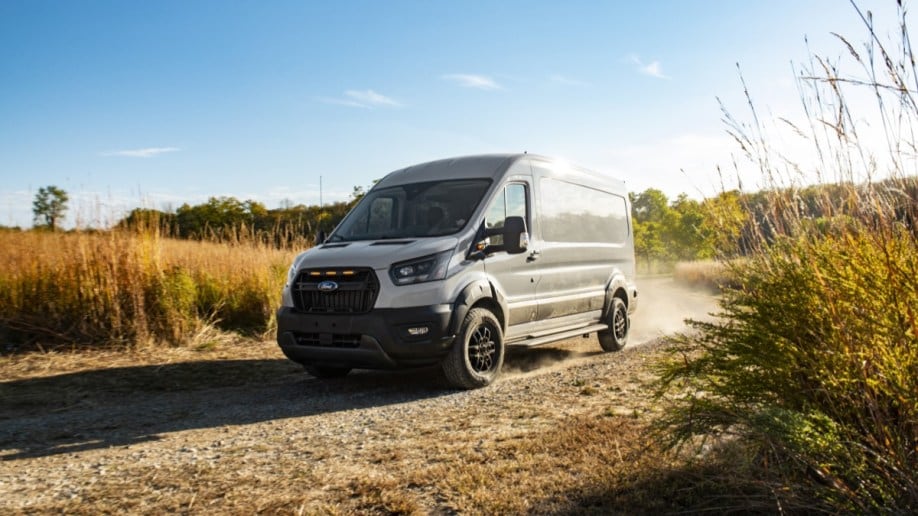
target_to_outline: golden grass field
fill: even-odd
[[[28,347],[51,348],[61,346],[138,346],[153,344],[204,344],[215,335],[214,329],[256,335],[270,332],[286,272],[296,253],[253,243],[233,245],[165,238],[158,233],[104,232],[56,233],[35,231],[23,232],[4,231],[0,236],[0,322],[12,332],[2,340]]]

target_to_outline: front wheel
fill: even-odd
[[[597,333],[598,339],[601,346],[604,351],[621,351],[627,344],[630,327],[630,322],[627,307],[622,299],[618,297],[613,297],[610,309],[607,318],[609,329]]]
[[[465,389],[471,389],[487,386],[497,378],[504,359],[505,349],[500,324],[491,312],[482,308],[473,308],[467,315],[449,353],[442,363],[442,367],[447,380],[452,386]]]

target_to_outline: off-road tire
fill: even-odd
[[[504,360],[505,348],[500,324],[496,317],[488,310],[483,308],[473,308],[466,316],[450,351],[441,364],[448,383],[457,388],[472,389],[486,386],[493,382],[498,376]]]
[[[630,320],[627,307],[624,301],[617,296],[612,298],[611,305],[606,316],[609,326],[608,330],[597,332],[599,343],[603,350],[609,352],[620,351],[626,346],[630,329]]]
[[[324,366],[318,365],[304,364],[303,366],[305,371],[309,374],[320,379],[327,379],[340,378],[346,376],[351,370],[351,368],[343,367]]]

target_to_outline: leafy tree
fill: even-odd
[[[33,209],[34,221],[38,226],[50,228],[53,231],[57,229],[58,222],[63,218],[66,211],[69,198],[67,194],[64,190],[52,185],[45,187],[40,187],[33,203]]]
[[[671,203],[659,189],[648,189],[643,192],[630,194],[634,229],[635,254],[649,269],[655,261],[664,263],[685,260],[709,259],[718,256],[732,256],[746,249],[742,244],[744,233],[749,231],[749,200],[736,191],[723,192],[715,197],[697,201],[682,193]],[[765,208],[753,207],[754,211]]]
[[[179,207],[176,212],[176,219],[179,230],[181,236],[189,238],[224,238],[232,229],[244,226],[254,227],[257,215],[264,215],[267,211],[263,205],[252,200],[240,201],[233,197],[212,197],[204,204],[191,206],[186,203]]]
[[[668,247],[670,258],[678,260],[693,260],[713,257],[713,249],[706,244],[704,220],[704,209],[702,204],[683,193],[678,196],[671,206],[663,221],[663,235]]]
[[[671,217],[667,197],[662,191],[654,189],[648,189],[638,194],[630,194],[632,213],[635,253],[638,259],[649,267],[654,262],[669,260],[668,246],[665,241],[664,225],[667,218]]]
[[[638,194],[631,194],[632,210],[634,219],[642,223],[647,222],[663,223],[670,209],[668,199],[664,193],[657,189],[650,188]]]

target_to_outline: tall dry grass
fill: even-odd
[[[0,233],[0,318],[0,331],[7,349],[68,345],[97,346],[153,344],[188,344],[215,329],[261,335],[271,330],[286,272],[294,253],[259,244],[238,243],[234,245],[169,239],[152,230],[141,232],[95,232],[57,233],[36,231]]]
[[[900,5],[899,41],[890,44],[881,40],[869,14],[855,9],[865,22],[867,41],[860,47],[839,36],[847,55],[845,63],[860,71],[860,76],[842,75],[840,65],[814,55],[798,77],[806,124],[792,125],[816,157],[818,180],[834,184],[815,200],[819,218],[795,196],[806,166],[792,161],[771,138],[750,99],[750,124],[727,117],[731,132],[772,192],[757,222],[751,257],[727,266],[734,286],[725,290],[719,321],[692,324],[699,334],[684,338],[675,358],[661,369],[660,395],[670,404],[658,424],[674,444],[693,443],[698,436],[725,438],[744,451],[744,462],[759,469],[769,484],[775,512],[790,498],[809,497],[811,512],[918,513],[918,199],[913,188],[916,159],[914,130],[918,125],[918,77],[904,10]],[[877,102],[872,110],[853,104],[847,100],[865,89]],[[880,128],[880,141],[865,134],[869,127]],[[870,180],[885,177],[881,186]]]
[[[675,282],[690,287],[697,287],[706,288],[712,291],[718,291],[724,286],[728,284],[727,272],[725,263],[721,261],[709,260],[699,260],[701,261],[682,262],[678,262],[674,265],[673,272],[673,278]]]

